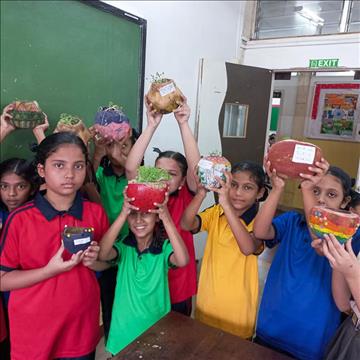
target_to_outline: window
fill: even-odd
[[[239,104],[235,103],[225,103],[225,114],[223,130],[223,137],[239,137],[243,138],[246,137],[246,130],[248,109],[248,105]]]
[[[359,31],[360,24],[359,21],[359,2],[350,0],[320,0],[314,1],[310,0],[296,1],[278,1],[258,0],[257,7],[256,26],[254,35],[255,39],[261,39],[285,37],[311,35],[332,34],[342,32],[348,27],[348,31]],[[340,25],[343,18],[348,25],[349,12],[351,8],[351,15],[350,26],[346,26],[340,30]]]

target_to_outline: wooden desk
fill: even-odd
[[[205,325],[197,321],[174,312],[171,312],[160,320],[153,326],[131,343],[116,356],[111,360],[118,360],[122,359],[133,360],[151,360],[149,359],[164,360],[244,360],[248,359],[255,360],[284,360],[289,359],[289,357],[222,331]]]

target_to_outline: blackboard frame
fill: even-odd
[[[138,25],[140,29],[141,39],[140,66],[139,71],[141,75],[139,78],[139,93],[138,95],[140,99],[139,103],[138,112],[138,122],[137,127],[140,134],[142,130],[143,107],[144,91],[145,69],[146,47],[147,20],[115,7],[98,0],[78,0],[79,2],[89,6],[91,6],[101,11],[106,12],[123,19],[129,21]]]

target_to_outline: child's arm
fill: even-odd
[[[36,139],[39,145],[46,136],[45,133],[48,128],[49,128],[49,124],[47,116],[44,112],[43,114],[45,115],[45,120],[44,124],[39,125],[32,129],[34,135]]]
[[[159,125],[163,115],[155,111],[145,95],[145,103],[147,111],[146,113],[148,122],[147,126],[140,136],[131,149],[130,153],[128,155],[125,167],[126,171],[126,176],[128,180],[136,178],[138,166],[140,166],[146,150],[150,142],[152,137],[156,130]]]
[[[108,269],[110,266],[107,262],[99,261],[98,258],[100,247],[96,241],[92,241],[90,245],[86,251],[84,252],[84,256],[82,260],[83,265],[95,271],[102,271]]]
[[[12,117],[8,112],[14,109],[14,104],[11,103],[4,108],[2,113],[0,117],[0,143],[3,141],[8,134],[15,130],[15,127],[9,122]]]
[[[272,221],[275,215],[277,207],[285,185],[285,181],[281,177],[277,176],[275,168],[271,173],[270,170],[270,162],[266,162],[265,167],[272,184],[272,189],[269,195],[266,200],[260,208],[258,213],[255,218],[254,223],[254,229],[253,229],[255,237],[259,239],[268,240],[275,238],[275,231],[273,226]]]
[[[197,181],[198,189],[196,194],[191,201],[188,206],[185,210],[182,217],[180,225],[184,230],[194,232],[192,233],[199,231],[200,222],[198,217],[196,216],[198,213],[201,205],[206,196],[207,190],[199,184],[199,181]]]
[[[114,244],[122,227],[123,227],[131,210],[139,210],[129,203],[135,199],[126,197],[126,187],[123,192],[124,196],[124,203],[121,211],[117,218],[114,222],[110,227],[103,237],[100,243],[99,260],[104,261],[108,261],[113,260],[118,256],[117,251],[113,247]]]
[[[190,108],[187,103],[187,100],[184,96],[183,100],[184,102],[174,111],[174,115],[178,123],[181,135],[184,148],[185,155],[187,162],[188,166],[187,179],[187,185],[191,191],[195,192],[197,188],[196,180],[194,174],[194,170],[198,163],[200,159],[200,154],[197,143],[194,136],[188,123],[190,115]]]
[[[94,151],[92,161],[92,165],[95,172],[95,174],[97,170],[100,165],[102,158],[106,155],[106,151],[105,148],[106,144],[110,142],[111,141],[107,138],[102,137],[96,130],[94,127],[90,127],[89,130],[92,136],[94,143]]]
[[[229,193],[231,185],[232,178],[230,173],[225,173],[226,179],[226,183],[220,178],[217,177],[217,180],[221,186],[220,188],[211,188],[211,190],[219,194],[219,203],[223,209],[227,220],[233,234],[241,252],[246,256],[254,253],[261,245],[261,241],[258,240],[251,235],[244,226],[239,219],[236,213],[234,208],[231,203],[229,197]]]
[[[360,308],[360,264],[353,251],[350,240],[345,244],[344,248],[331,233],[329,236],[325,234],[325,239],[323,242],[323,253],[328,259],[333,270],[332,285],[332,289],[334,300],[339,310],[346,311],[350,309],[349,303],[351,295],[353,296],[358,308]]]
[[[188,252],[182,238],[178,232],[169,212],[166,204],[168,200],[168,193],[165,200],[162,204],[154,204],[159,208],[155,210],[149,210],[151,212],[157,213],[164,226],[165,230],[167,234],[173,249],[173,253],[168,260],[174,265],[178,267],[183,267],[187,265],[189,261],[189,257]]]
[[[329,164],[323,157],[320,162],[316,162],[314,167],[309,167],[309,170],[313,171],[315,175],[300,174],[303,179],[300,186],[301,188],[303,200],[304,210],[305,215],[307,222],[310,212],[311,208],[317,204],[313,191],[314,186],[320,181],[327,172],[329,168]]]
[[[56,253],[50,260],[47,265],[41,268],[26,270],[15,270],[7,272],[3,271],[0,271],[0,291],[6,291],[24,288],[32,286],[42,281],[46,280],[59,274],[70,270],[81,262],[84,256],[82,251],[72,255],[70,259],[66,261],[63,260],[62,255],[64,248],[63,242]]]

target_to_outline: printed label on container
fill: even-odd
[[[170,83],[160,88],[159,91],[161,96],[165,96],[175,91],[176,90],[175,86],[173,82]]]
[[[210,161],[205,159],[201,159],[198,164],[199,167],[205,169],[212,169],[213,167],[213,163]]]
[[[292,161],[296,163],[309,164],[313,164],[314,159],[315,157],[316,149],[314,146],[310,146],[298,144],[296,144],[295,147],[293,155]]]
[[[85,237],[87,238],[75,239],[74,241],[74,245],[80,245],[88,243],[92,240],[91,239],[90,237]]]

